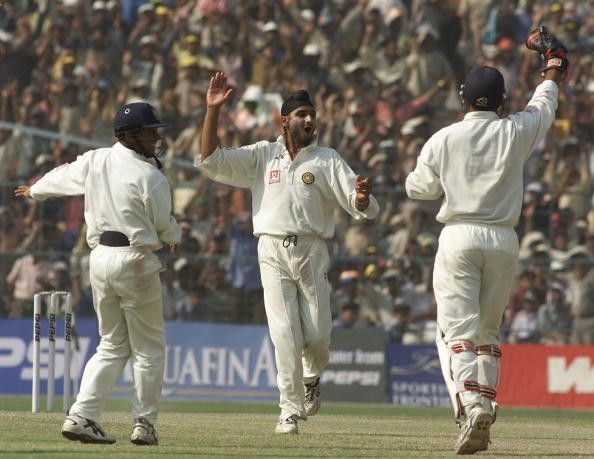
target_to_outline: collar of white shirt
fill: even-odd
[[[464,119],[464,120],[473,119],[500,119],[499,115],[495,112],[491,111],[473,111],[465,114]]]

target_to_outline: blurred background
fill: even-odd
[[[265,318],[256,252],[257,239],[252,236],[249,191],[210,182],[191,164],[198,151],[208,76],[225,70],[237,92],[222,114],[219,136],[224,145],[246,144],[279,136],[280,104],[289,91],[306,87],[316,100],[319,143],[337,149],[358,174],[371,176],[382,212],[376,221],[354,221],[343,211],[336,213],[337,232],[329,244],[332,257],[333,315],[335,329],[364,328],[397,343],[430,343],[434,341],[435,309],[431,275],[440,226],[434,219],[440,202],[413,202],[406,198],[403,185],[424,143],[434,131],[462,117],[458,88],[466,72],[475,65],[493,65],[504,74],[508,97],[507,112],[522,110],[540,79],[540,57],[526,50],[523,43],[530,29],[545,23],[569,49],[570,71],[561,88],[556,123],[526,164],[523,214],[517,230],[522,246],[517,280],[502,327],[503,343],[592,344],[594,340],[594,221],[592,175],[594,168],[594,2],[537,0],[179,0],[0,0],[0,320],[31,317],[34,293],[43,290],[70,290],[78,318],[93,318],[82,197],[36,202],[12,197],[13,189],[93,148],[113,144],[112,121],[116,108],[137,99],[152,103],[167,123],[164,169],[172,188],[175,214],[184,232],[178,255],[161,254],[169,269],[162,274],[165,314],[168,321],[264,325]]]

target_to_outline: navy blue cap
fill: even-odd
[[[505,89],[505,85],[503,76],[497,69],[487,66],[481,66],[470,71],[466,77],[462,90],[462,96],[467,103],[478,110],[495,110],[502,105],[504,99]]]
[[[122,106],[116,113],[113,123],[114,131],[116,135],[127,131],[140,130],[146,128],[155,128],[167,126],[167,124],[162,122],[158,117],[155,108],[151,105],[145,102],[135,102]]]
[[[306,90],[302,89],[292,93],[288,98],[284,100],[281,109],[281,116],[287,116],[291,112],[296,109],[302,106],[309,106],[314,107],[309,94]]]

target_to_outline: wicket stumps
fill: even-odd
[[[48,366],[47,389],[47,411],[51,412],[54,408],[55,382],[55,359],[56,327],[56,316],[59,312],[61,299],[64,306],[64,363],[63,386],[63,411],[66,412],[69,408],[69,398],[71,390],[71,383],[70,370],[72,355],[71,339],[72,331],[72,311],[71,296],[68,291],[44,291],[34,294],[33,327],[33,368],[32,391],[32,412],[37,414],[40,410],[40,364],[42,303],[44,299],[48,305],[48,318],[49,322],[48,333]]]

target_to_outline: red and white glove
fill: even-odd
[[[543,60],[544,64],[540,71],[543,75],[546,70],[555,68],[561,71],[564,78],[569,66],[569,61],[567,58],[567,50],[563,44],[556,38],[554,34],[550,33],[545,26],[541,26],[534,30],[528,35],[525,44],[528,49],[538,52]]]

